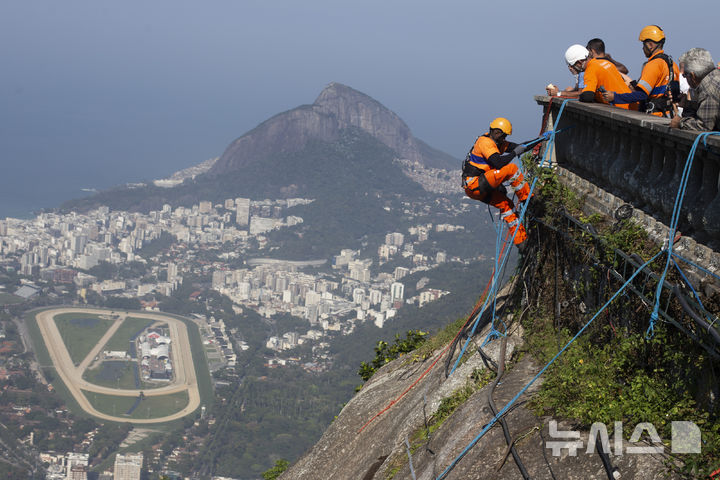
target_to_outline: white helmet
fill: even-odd
[[[573,66],[577,61],[586,59],[589,55],[589,51],[583,46],[578,44],[574,44],[567,49],[565,53],[565,59],[568,65]]]

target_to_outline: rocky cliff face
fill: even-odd
[[[488,405],[489,385],[476,391],[460,405],[444,423],[426,437],[421,436],[429,420],[438,412],[442,401],[473,382],[479,372],[487,368],[477,350],[488,331],[483,331],[467,350],[468,359],[449,378],[444,377],[444,356],[427,375],[411,388],[430,365],[443,353],[439,351],[421,364],[400,358],[383,367],[344,408],[316,445],[281,476],[281,480],[335,479],[392,480],[409,479],[436,480],[494,417]],[[599,455],[592,449],[587,453],[588,432],[580,432],[583,445],[573,456],[565,448],[560,456],[553,456],[547,441],[553,440],[549,430],[550,417],[537,417],[525,404],[539,388],[540,380],[524,393],[505,416],[511,438],[531,479],[604,480],[608,478]],[[448,480],[513,480],[523,478],[510,453],[499,421],[456,464],[444,477]],[[680,477],[667,473],[662,454],[612,456],[613,463],[626,479],[663,479]],[[539,371],[540,367],[524,356],[503,376],[502,381],[492,394],[498,409],[502,409]],[[522,345],[521,333],[517,329],[508,337],[506,360],[510,363],[514,351]],[[500,354],[499,339],[484,347],[485,354],[497,363]],[[557,431],[576,430],[571,422],[558,420]],[[412,468],[409,461],[406,439],[412,456]]]
[[[349,128],[358,128],[371,135],[396,152],[399,158],[407,159],[430,167],[447,168],[456,168],[458,162],[450,156],[431,147],[414,137],[405,123],[394,113],[372,98],[347,86],[337,83],[330,83],[320,94],[312,105],[299,107],[277,115],[264,122],[254,129],[231,143],[209,173],[213,175],[220,175],[241,169],[255,162],[264,161],[270,154],[288,154],[301,149],[311,140],[315,139],[327,142],[338,140],[341,130]]]
[[[523,334],[524,324],[529,328],[536,327],[535,314],[521,307],[553,297],[533,288],[545,285],[549,272],[542,261],[538,268],[525,263],[523,282],[511,282],[498,294],[496,311],[508,329],[506,339],[496,338],[484,345],[490,326],[475,334],[456,372],[446,377],[446,357],[450,356],[449,366],[454,364],[459,349],[438,349],[422,362],[402,357],[382,367],[346,405],[313,448],[283,474],[281,480],[334,479],[390,480],[408,479],[431,480],[504,479],[523,479],[604,480],[610,477],[587,431],[578,430],[576,421],[536,415],[527,403],[537,395],[544,380],[549,382],[552,374],[548,372],[529,385],[543,366],[536,361],[537,343],[524,343],[533,337],[542,337],[541,328]],[[626,442],[618,448],[617,437],[610,439],[612,469],[616,468],[622,479],[652,479],[685,478],[667,470],[667,452],[635,454],[628,447],[647,447],[647,442]],[[501,378],[494,380],[486,371],[488,363],[499,365],[503,350],[506,369]],[[498,420],[496,424],[489,398],[494,400],[496,410],[507,410],[503,417],[507,423],[509,443]],[[546,250],[530,251],[528,258],[552,258]],[[524,477],[507,444],[512,444],[526,472]],[[525,324],[520,319],[525,315],[534,319]],[[479,436],[492,421],[492,426],[483,436]],[[479,349],[493,362],[484,361]],[[578,318],[566,309],[569,318]],[[500,346],[506,341],[505,350]]]

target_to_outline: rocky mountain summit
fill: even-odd
[[[342,131],[349,128],[357,128],[375,138],[395,152],[399,158],[416,162],[428,167],[457,169],[457,160],[448,155],[433,148],[413,136],[409,128],[400,117],[369,96],[339,83],[330,83],[320,94],[312,105],[304,105],[274,116],[231,143],[208,174],[217,176],[238,170],[265,159],[272,154],[288,154],[303,149],[310,140],[318,140],[331,143],[339,139]]]
[[[209,200],[215,203],[234,197],[259,198],[283,198],[301,196],[318,199],[329,198],[328,203],[336,206],[341,197],[348,208],[340,216],[367,209],[347,200],[375,191],[379,196],[399,194],[407,198],[420,197],[427,193],[443,195],[456,194],[459,161],[417,139],[399,116],[372,98],[347,86],[332,82],[320,94],[312,105],[304,105],[272,117],[232,142],[221,156],[177,173],[170,178],[156,181],[152,184],[136,184],[131,188],[119,187],[65,203],[61,208],[85,211],[103,204],[113,209],[148,211],[160,209],[164,204],[188,206],[201,200]],[[323,208],[323,201],[317,201],[318,208]]]

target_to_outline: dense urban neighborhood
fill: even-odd
[[[482,254],[470,257],[453,254],[432,238],[467,234],[465,225],[451,219],[473,207],[464,204],[459,212],[440,196],[431,208],[414,201],[403,204],[406,228],[385,233],[374,246],[365,243],[359,248],[341,248],[328,258],[291,260],[284,257],[278,238],[302,235],[303,218],[293,214],[294,207],[312,204],[313,199],[255,200],[234,197],[216,205],[206,200],[190,207],[164,207],[146,214],[100,207],[84,213],[44,212],[29,220],[8,218],[0,222],[0,268],[3,273],[0,294],[4,306],[3,324],[13,338],[3,343],[4,398],[10,425],[23,440],[19,455],[37,472],[46,471],[50,478],[136,478],[132,477],[93,477],[97,472],[134,471],[129,465],[143,465],[144,474],[192,473],[192,458],[208,454],[207,435],[224,420],[215,416],[232,407],[234,389],[247,384],[245,367],[252,365],[273,369],[298,368],[311,375],[330,371],[334,365],[333,344],[340,338],[353,334],[360,325],[370,324],[382,330],[405,308],[421,308],[450,293],[431,286],[432,270],[447,264],[467,265],[487,258]],[[156,433],[128,424],[118,433],[116,428],[75,417],[56,393],[44,399],[42,391],[53,391],[58,380],[31,359],[31,337],[20,319],[25,310],[46,305],[96,306],[125,311],[170,311],[184,315],[197,325],[217,396],[215,412],[203,405],[200,413],[173,427],[180,441],[152,437]],[[173,378],[172,345],[162,328],[151,328],[134,338],[133,352],[104,350],[104,360],[138,359],[141,380],[163,382]],[[39,431],[37,417],[56,425],[67,424],[67,428]],[[269,324],[264,333],[238,317]],[[431,221],[440,212],[446,221]],[[28,388],[16,388],[13,384],[25,382]]]

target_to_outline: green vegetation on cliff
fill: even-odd
[[[572,419],[585,429],[595,422],[603,422],[611,432],[615,421],[623,421],[625,438],[629,438],[637,423],[652,423],[663,440],[670,440],[672,421],[693,421],[700,427],[702,434],[702,454],[674,455],[667,466],[690,478],[704,478],[720,463],[720,412],[713,398],[716,387],[708,379],[720,366],[720,362],[687,333],[698,331],[674,298],[664,300],[664,308],[676,324],[657,322],[652,336],[646,335],[657,277],[650,276],[634,282],[611,303],[547,371],[540,392],[532,401],[537,413]],[[648,258],[658,252],[659,247],[650,242],[644,230],[630,220],[610,221],[599,215],[584,216],[580,208],[582,201],[545,171],[545,182],[538,199],[542,221],[537,224],[538,233],[531,248],[525,251],[521,262],[529,273],[524,276],[523,307],[517,306],[526,334],[526,351],[534,356],[541,365],[548,362],[602,307],[623,284],[615,273],[628,260],[616,251],[621,250],[637,259]],[[580,220],[575,224],[562,212],[569,212]],[[668,281],[678,282],[678,274],[668,275]],[[659,269],[661,262],[657,261],[648,268]]]

